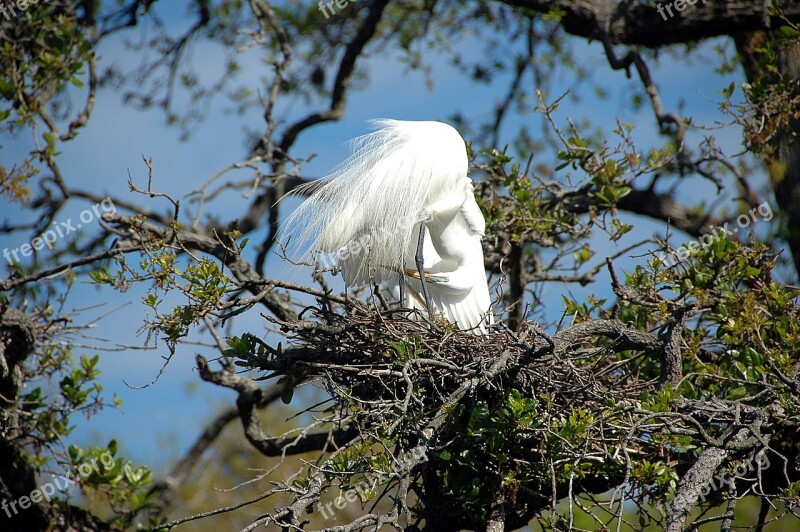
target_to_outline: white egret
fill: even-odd
[[[296,191],[312,194],[289,218],[286,227],[299,228],[296,243],[300,247],[307,245],[311,251],[331,254],[340,266],[346,285],[355,287],[371,282],[398,283],[401,301],[408,308],[426,309],[430,315],[439,314],[462,329],[484,335],[493,320],[481,244],[486,222],[474,198],[472,180],[467,176],[468,162],[464,140],[452,126],[436,121],[403,121],[383,119],[373,121],[376,131],[353,140],[354,153],[329,175]]]

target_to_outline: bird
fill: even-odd
[[[404,308],[426,311],[431,319],[440,315],[463,330],[486,335],[494,322],[481,244],[485,231],[485,220],[475,199],[473,181],[468,175],[468,159],[465,142],[456,129],[444,122],[377,119],[370,122],[375,131],[351,140],[352,154],[328,175],[295,189],[291,194],[309,197],[287,217],[281,239],[285,245],[293,238],[293,245],[324,264],[335,265],[341,270],[346,286],[357,287],[370,283],[382,284],[397,296]]]

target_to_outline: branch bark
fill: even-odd
[[[330,445],[337,447],[347,443],[357,435],[356,429],[348,427],[329,432],[313,433],[304,433],[294,438],[269,436],[264,432],[257,414],[257,407],[262,404],[271,402],[280,396],[280,391],[274,390],[265,396],[264,392],[254,380],[229,371],[211,371],[205,358],[198,355],[196,359],[201,378],[205,381],[235,390],[239,393],[237,400],[237,410],[243,426],[246,437],[254,448],[266,456],[276,456],[300,454],[314,450],[321,450]]]
[[[666,532],[682,532],[687,518],[692,510],[696,505],[703,489],[707,487],[712,481],[715,473],[724,461],[728,454],[727,450],[712,447],[704,450],[680,481],[676,495],[669,507]]]
[[[18,393],[23,384],[22,362],[33,352],[35,344],[35,325],[32,319],[19,310],[0,304],[0,454],[3,458],[0,462],[0,493],[5,507],[6,498],[11,501],[14,514],[0,517],[7,526],[4,530],[17,531],[31,530],[27,526],[40,530],[49,528],[48,503],[44,501],[36,502],[31,501],[31,506],[17,513],[13,503],[21,497],[28,496],[37,488],[36,473],[27,460],[24,453],[16,441],[19,436],[18,415],[16,411]]]
[[[204,234],[184,229],[176,231],[169,228],[163,228],[147,223],[137,223],[129,217],[114,213],[105,213],[103,217],[104,221],[116,224],[126,228],[136,228],[129,234],[129,239],[135,242],[137,249],[147,244],[145,237],[141,235],[140,230],[152,233],[157,237],[169,242],[175,239],[184,247],[211,255],[222,261],[232,274],[246,289],[259,298],[270,311],[281,320],[288,320],[296,318],[296,313],[290,302],[281,298],[277,292],[263,293],[264,280],[247,261],[227,248],[219,238],[215,239]]]
[[[740,0],[725,0],[715,1],[697,0],[693,5],[686,1],[684,10],[678,11],[674,2],[649,3],[645,2],[621,2],[614,0],[583,0],[578,2],[571,0],[500,0],[505,4],[539,13],[557,12],[561,14],[561,25],[567,33],[590,39],[598,38],[606,27],[612,43],[617,44],[639,45],[652,48],[673,44],[678,44],[741,32],[778,27],[782,22],[781,18],[768,12],[772,3]],[[788,3],[781,9],[784,18],[795,23],[800,22],[800,3]]]
[[[615,340],[615,350],[627,350],[632,349],[641,350],[646,352],[659,353],[663,351],[664,346],[657,335],[635,329],[618,320],[607,319],[609,320],[592,320],[578,323],[556,333],[552,338],[556,355],[566,354],[568,350],[581,344],[582,341],[595,336],[603,336]]]

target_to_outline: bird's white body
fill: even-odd
[[[355,152],[329,176],[307,186],[313,194],[289,217],[288,226],[305,225],[298,238],[300,245],[310,244],[310,250],[334,254],[348,286],[359,286],[368,282],[396,284],[400,277],[400,264],[410,270],[416,270],[414,259],[421,222],[427,227],[423,251],[425,273],[430,275],[427,286],[436,311],[461,328],[485,334],[487,325],[493,322],[481,244],[486,223],[474,199],[471,179],[467,176],[468,162],[464,141],[455,129],[444,123],[379,120],[374,122],[379,130],[354,140]],[[419,280],[406,277],[409,287],[405,303],[408,308],[425,308]]]
[[[463,330],[471,330],[482,334],[486,334],[486,326],[493,323],[493,317],[489,311],[491,303],[486,276],[481,243],[485,224],[484,219],[472,194],[472,187],[470,182],[469,194],[464,204],[456,210],[435,212],[429,222],[423,252],[425,272],[443,278],[444,282],[431,282],[428,286],[432,301],[437,310],[449,321],[456,324]],[[412,289],[406,296],[406,307],[425,309],[420,283],[417,279],[408,279]],[[406,254],[406,267],[412,268],[408,256],[413,260],[415,250],[409,249]]]

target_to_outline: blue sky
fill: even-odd
[[[164,345],[149,351],[134,350],[102,351],[96,348],[112,345],[141,345],[145,338],[138,333],[145,315],[140,288],[122,294],[79,283],[70,295],[69,308],[95,307],[76,314],[78,323],[91,323],[116,308],[90,331],[98,337],[82,340],[86,354],[101,353],[102,381],[109,395],[115,391],[124,401],[121,410],[108,409],[87,420],[80,420],[73,440],[81,444],[104,442],[113,437],[121,440],[123,453],[160,471],[188,447],[213,410],[233,405],[234,392],[201,382],[194,367],[195,352],[213,356],[206,347],[182,346],[157,383],[139,391],[124,385],[141,386],[154,379],[167,352]],[[127,191],[128,171],[140,187],[146,186],[147,172],[141,156],[153,159],[155,189],[181,197],[224,167],[245,157],[245,130],[262,130],[260,112],[238,117],[215,107],[187,143],[178,141],[178,131],[165,125],[165,116],[159,111],[139,112],[123,105],[119,93],[100,91],[91,121],[75,140],[63,146],[58,161],[69,183],[76,187],[148,205],[167,207],[159,200],[149,203]],[[321,125],[301,135],[294,155],[317,154],[304,168],[303,175],[323,176],[347,155],[346,140],[369,131],[366,121],[373,118],[442,119],[459,111],[467,120],[487,117],[505,90],[509,78],[501,75],[489,85],[476,85],[463,78],[442,56],[431,50],[426,55],[434,83],[430,88],[421,73],[409,70],[394,57],[371,57],[367,67],[370,83],[351,92],[345,117],[339,122]],[[610,133],[617,117],[634,125],[638,145],[653,146],[659,139],[650,107],[634,113],[627,107],[627,99],[637,82],[626,79],[624,72],[609,70],[600,45],[574,41],[575,54],[593,73],[594,81],[611,91],[610,100],[598,100],[586,89],[579,105],[565,99],[557,119],[588,117]],[[667,110],[676,110],[682,101],[684,114],[709,124],[722,118],[711,101],[730,80],[715,76],[706,62],[696,60],[690,64],[664,56],[652,69]],[[602,280],[597,286],[581,287],[550,284],[543,291],[547,317],[557,317],[563,309],[560,296],[568,290],[579,299],[589,294],[611,297]],[[122,36],[114,36],[100,47],[100,64],[130,64],[131,53]],[[192,58],[209,80],[220,73],[221,54],[212,46],[200,42]],[[1,140],[0,155],[5,164],[21,161],[31,147],[30,135]],[[213,213],[226,220],[238,217],[246,200],[236,194],[227,194],[213,204]],[[256,309],[238,321],[233,334],[264,331],[264,324]],[[716,132],[717,140],[729,154],[739,150],[742,136],[736,128]],[[630,215],[637,240],[658,230],[660,225]],[[526,121],[539,131],[539,115],[509,116],[504,129],[508,133]],[[717,197],[714,187],[699,180],[687,200]],[[287,277],[287,267],[275,256],[268,259],[269,276]],[[2,205],[2,217],[18,221],[32,216],[12,205]],[[243,61],[245,71],[252,70],[255,81],[265,70],[256,54]],[[594,262],[620,248],[600,237]],[[572,77],[564,72],[555,81],[552,96],[571,88]],[[87,205],[76,202],[59,214],[58,221],[76,217]],[[0,248],[17,248],[28,236],[0,237]],[[466,52],[482,54],[482,42],[465,42]],[[186,24],[178,12],[164,14],[171,25]],[[619,260],[619,269],[632,268],[642,258]],[[310,110],[296,104],[287,115],[294,118]],[[698,52],[713,59],[710,42]],[[253,242],[263,240],[264,230],[250,236]],[[689,141],[696,141],[704,132],[691,132]],[[294,280],[302,280],[303,273],[293,272]]]

